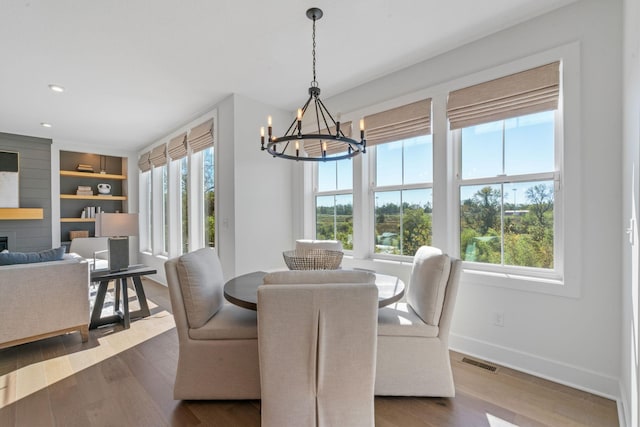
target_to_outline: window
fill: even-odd
[[[204,235],[206,246],[211,247],[215,247],[215,192],[214,169],[214,147],[209,147],[202,152],[203,156],[202,157],[203,161],[202,165],[204,185],[203,186],[204,208]]]
[[[181,228],[182,252],[183,254],[189,252],[189,208],[188,185],[189,179],[188,158],[184,156],[180,161],[180,198],[181,214],[180,218]]]
[[[554,111],[548,111],[464,128],[458,133],[461,157],[459,178],[460,222],[460,255],[463,260],[482,263],[550,269],[554,269]]]
[[[413,256],[420,246],[432,244],[432,207],[433,155],[431,131],[431,99],[427,99],[364,117],[368,144],[374,148],[372,159],[374,171],[373,176],[372,192],[374,200],[373,219],[373,232],[374,242],[373,253],[378,254]]]
[[[169,214],[168,185],[169,187],[168,178],[168,169],[167,165],[163,165],[159,171],[161,178],[162,191],[161,198],[162,207],[160,213],[161,213],[162,233],[162,248],[161,250],[162,254],[168,254],[169,248],[169,220],[170,216]]]
[[[432,140],[430,134],[417,137],[378,145],[375,148],[375,184],[373,191],[375,200],[374,223],[375,253],[413,256],[421,245],[431,245],[432,231]]]
[[[323,240],[338,240],[342,242],[343,248],[349,250],[353,249],[353,163],[350,158],[337,161],[321,162],[317,163],[317,182],[315,196],[315,229],[316,239]]]
[[[459,153],[459,165],[456,173],[459,198],[459,255],[464,261],[509,267],[529,267],[550,270],[555,269],[555,184],[560,175],[556,168],[555,115],[558,107],[559,89],[559,62],[539,67],[455,91],[449,94],[448,115],[454,140]]]

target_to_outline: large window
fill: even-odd
[[[460,210],[460,257],[466,261],[511,266],[532,267],[554,269],[554,180],[555,176],[554,141],[554,110],[464,128],[458,132],[461,158],[459,178]]]
[[[353,162],[350,158],[338,161],[320,162],[317,168],[317,180],[315,200],[316,213],[315,218],[316,239],[323,240],[337,240],[341,241],[344,249],[353,250]]]
[[[375,201],[374,212],[374,224],[375,253],[413,256],[421,245],[432,245],[432,182],[433,178],[432,165],[432,139],[430,134],[407,139],[376,145],[375,150],[375,185],[373,189],[373,196]]]
[[[456,182],[459,198],[459,254],[464,261],[504,267],[535,268],[551,271],[555,270],[555,208],[556,202],[555,187],[560,175],[556,167],[556,113],[559,103],[559,61],[454,91],[449,94],[447,111],[454,141],[459,153],[459,163]]]

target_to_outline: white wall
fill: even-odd
[[[640,191],[639,187],[640,179],[640,29],[640,3],[636,0],[624,0],[623,79],[623,138],[622,187],[623,191],[622,218],[624,227],[630,227],[629,220],[634,219],[634,229],[631,236],[633,241],[623,237],[622,246],[623,257],[622,322],[621,385],[621,395],[625,410],[624,415],[628,426],[636,426],[640,424],[640,370],[638,359],[640,355],[639,333],[640,329],[640,297],[639,280],[640,250],[639,234],[637,228]]]
[[[273,157],[260,150],[260,126],[266,126],[268,114],[273,116],[274,134],[281,135],[295,116],[292,112],[287,113],[240,95],[234,95],[235,139],[234,181],[235,185],[235,214],[228,217],[229,222],[235,221],[235,276],[253,271],[285,267],[281,252],[293,248],[292,213],[292,179],[294,162]]]
[[[471,283],[463,279],[457,302],[451,344],[458,350],[607,396],[619,396],[620,357],[621,261],[621,179],[620,175],[621,143],[621,1],[583,0],[559,10],[516,26],[328,99],[326,104],[338,111],[352,111],[488,69],[576,41],[580,43],[581,117],[575,130],[581,135],[581,176],[582,188],[580,214],[581,226],[583,257],[581,264],[565,274],[581,277],[579,298],[571,298]],[[491,321],[492,312],[504,312],[504,327],[494,326]],[[566,241],[566,252],[571,253],[581,248],[576,242]],[[395,264],[382,267],[386,269],[404,269],[407,278],[409,267]]]

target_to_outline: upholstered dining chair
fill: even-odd
[[[461,261],[450,257],[439,249],[433,247],[423,246],[416,252],[405,302],[396,303],[380,309],[378,316],[378,336],[377,365],[375,391],[375,395],[424,396],[454,397],[455,390],[450,361],[448,341],[461,269]]]
[[[377,287],[370,283],[340,283],[306,284],[302,279],[300,284],[265,284],[258,288],[258,324],[261,389],[261,418],[263,427],[350,426],[374,426],[374,393],[377,317]]]
[[[260,399],[260,382],[258,352],[257,317],[255,312],[225,302],[223,294],[224,281],[221,265],[215,250],[211,248],[204,248],[164,262],[172,309],[178,335],[179,347],[178,364],[174,388],[174,399]]]

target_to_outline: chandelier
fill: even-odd
[[[325,106],[320,97],[320,90],[316,77],[316,43],[315,39],[316,23],[324,14],[320,8],[311,8],[306,11],[306,16],[313,21],[312,44],[313,72],[313,79],[308,90],[309,96],[304,105],[297,110],[297,115],[283,136],[277,137],[273,135],[271,115],[268,119],[267,134],[268,138],[265,146],[265,127],[260,128],[261,150],[266,151],[273,156],[292,160],[313,161],[339,160],[353,157],[360,153],[366,153],[366,141],[364,135],[364,122],[360,119],[360,141],[357,141],[344,133],[340,126],[340,118],[336,121]],[[305,128],[310,128],[308,133],[302,133],[302,124],[306,114]]]

